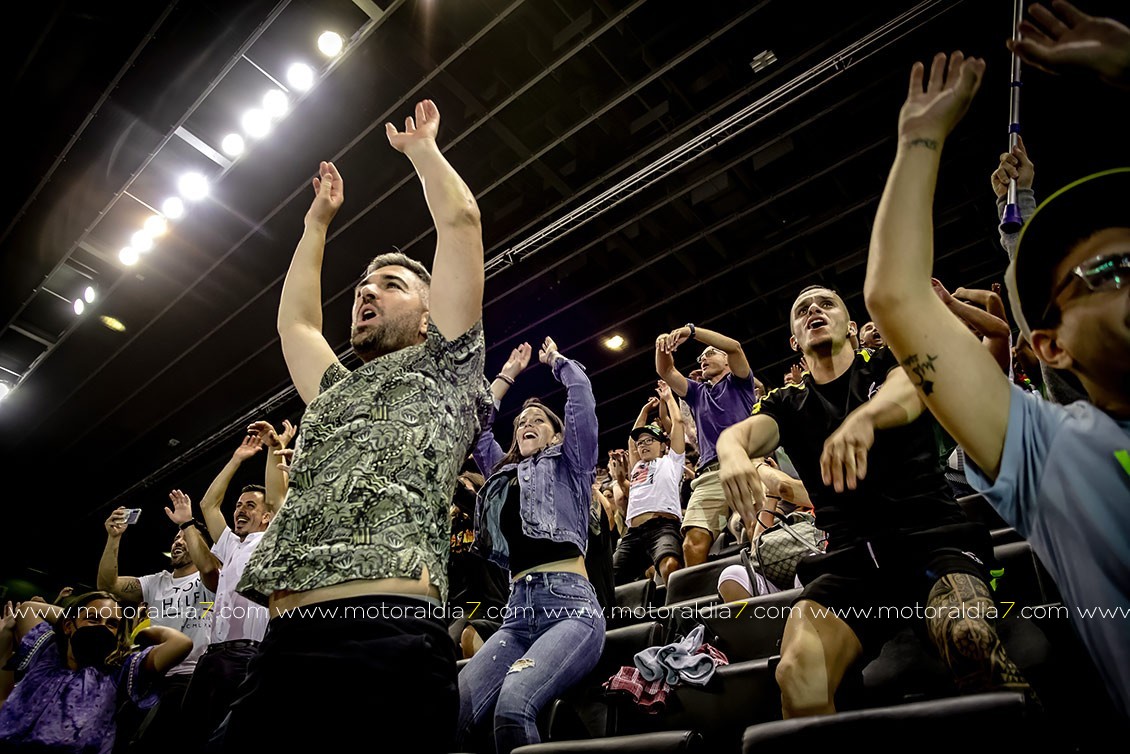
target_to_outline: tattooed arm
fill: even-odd
[[[991,479],[996,478],[1004,445],[1010,397],[1008,381],[987,351],[932,292],[932,206],[942,144],[968,107],[980,83],[985,63],[953,54],[947,76],[945,55],[935,56],[925,93],[921,63],[912,68],[909,94],[900,114],[897,152],[876,217],[871,240],[865,289],[866,307],[932,413],[963,448],[966,454]]]

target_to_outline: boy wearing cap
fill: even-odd
[[[966,452],[968,480],[1030,544],[1057,582],[1072,620],[1118,708],[1130,714],[1130,629],[1124,617],[1130,598],[1130,284],[1130,169],[1110,170],[1074,182],[1045,200],[1023,228],[1007,277],[1012,312],[1041,362],[1078,376],[1091,401],[1061,406],[1038,400],[1010,384],[987,353],[931,292],[932,236],[931,207],[942,143],[967,109],[980,83],[984,62],[957,54],[936,56],[924,92],[922,64],[913,67],[909,94],[900,114],[898,149],[873,229],[865,291],[866,303],[889,345],[915,383],[928,407]]]
[[[646,423],[650,410],[659,404],[653,397],[642,410],[630,434],[628,459],[631,470],[628,479],[618,479],[616,483],[629,485],[626,519],[629,527],[625,536],[621,539],[613,557],[614,583],[621,584],[639,577],[649,564],[654,565],[665,584],[669,575],[682,566],[682,538],[680,532],[682,514],[680,494],[685,462],[685,438],[681,412],[669,386],[660,380],[656,391],[660,400],[666,405],[671,421],[670,439],[658,425]]]

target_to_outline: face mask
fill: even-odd
[[[83,667],[104,665],[108,657],[117,647],[117,639],[112,630],[103,626],[94,625],[79,627],[70,637],[71,650],[78,665]]]

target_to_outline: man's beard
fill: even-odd
[[[363,361],[367,362],[386,354],[391,353],[415,344],[418,337],[418,320],[413,314],[394,321],[386,321],[358,330],[355,326],[351,335],[351,345],[354,351]]]

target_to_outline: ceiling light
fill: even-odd
[[[270,119],[265,111],[257,109],[253,109],[244,113],[241,120],[241,124],[244,131],[250,136],[254,138],[263,138],[269,133],[271,125]]]
[[[604,346],[611,350],[622,350],[626,344],[625,338],[617,334],[611,336],[604,340]]]
[[[178,189],[182,197],[191,201],[198,201],[207,197],[209,192],[209,186],[205,177],[197,172],[192,172],[184,175],[178,180]]]
[[[755,72],[759,72],[765,69],[779,60],[772,50],[766,50],[754,56],[750,63],[751,69]]]
[[[74,300],[73,304],[73,308],[76,315],[80,315],[84,312],[85,308],[85,302],[80,298]]]
[[[277,119],[282,117],[287,113],[289,106],[289,101],[285,93],[277,89],[271,89],[263,96],[263,108],[269,116]]]
[[[178,197],[170,197],[163,202],[162,207],[162,213],[166,218],[176,220],[184,216],[185,210],[183,201]]]
[[[295,90],[304,92],[308,90],[313,86],[314,80],[314,72],[311,67],[303,63],[294,63],[288,68],[286,76],[288,81]]]
[[[146,219],[143,225],[143,229],[146,234],[152,238],[156,238],[165,234],[168,228],[168,224],[165,218],[159,215],[153,215]]]
[[[132,235],[130,241],[131,246],[136,252],[145,253],[151,250],[154,244],[152,237],[144,230],[139,230]]]
[[[232,157],[236,157],[244,153],[245,145],[244,139],[239,134],[231,133],[223,138],[221,145],[222,150],[228,155]]]
[[[116,332],[124,332],[126,329],[125,325],[119,320],[108,315],[101,315],[99,319],[105,327]]]
[[[341,51],[344,45],[344,41],[340,34],[332,31],[326,31],[319,36],[317,43],[319,50],[328,57],[336,57]]]
[[[0,382],[0,400],[2,400],[11,392],[11,388],[8,383],[4,382]]]
[[[96,297],[96,293],[95,289],[91,286],[87,286],[84,291],[83,297],[86,303],[93,303]]]
[[[119,253],[119,259],[124,266],[134,266],[139,260],[139,255],[137,251],[131,247],[124,247]]]

